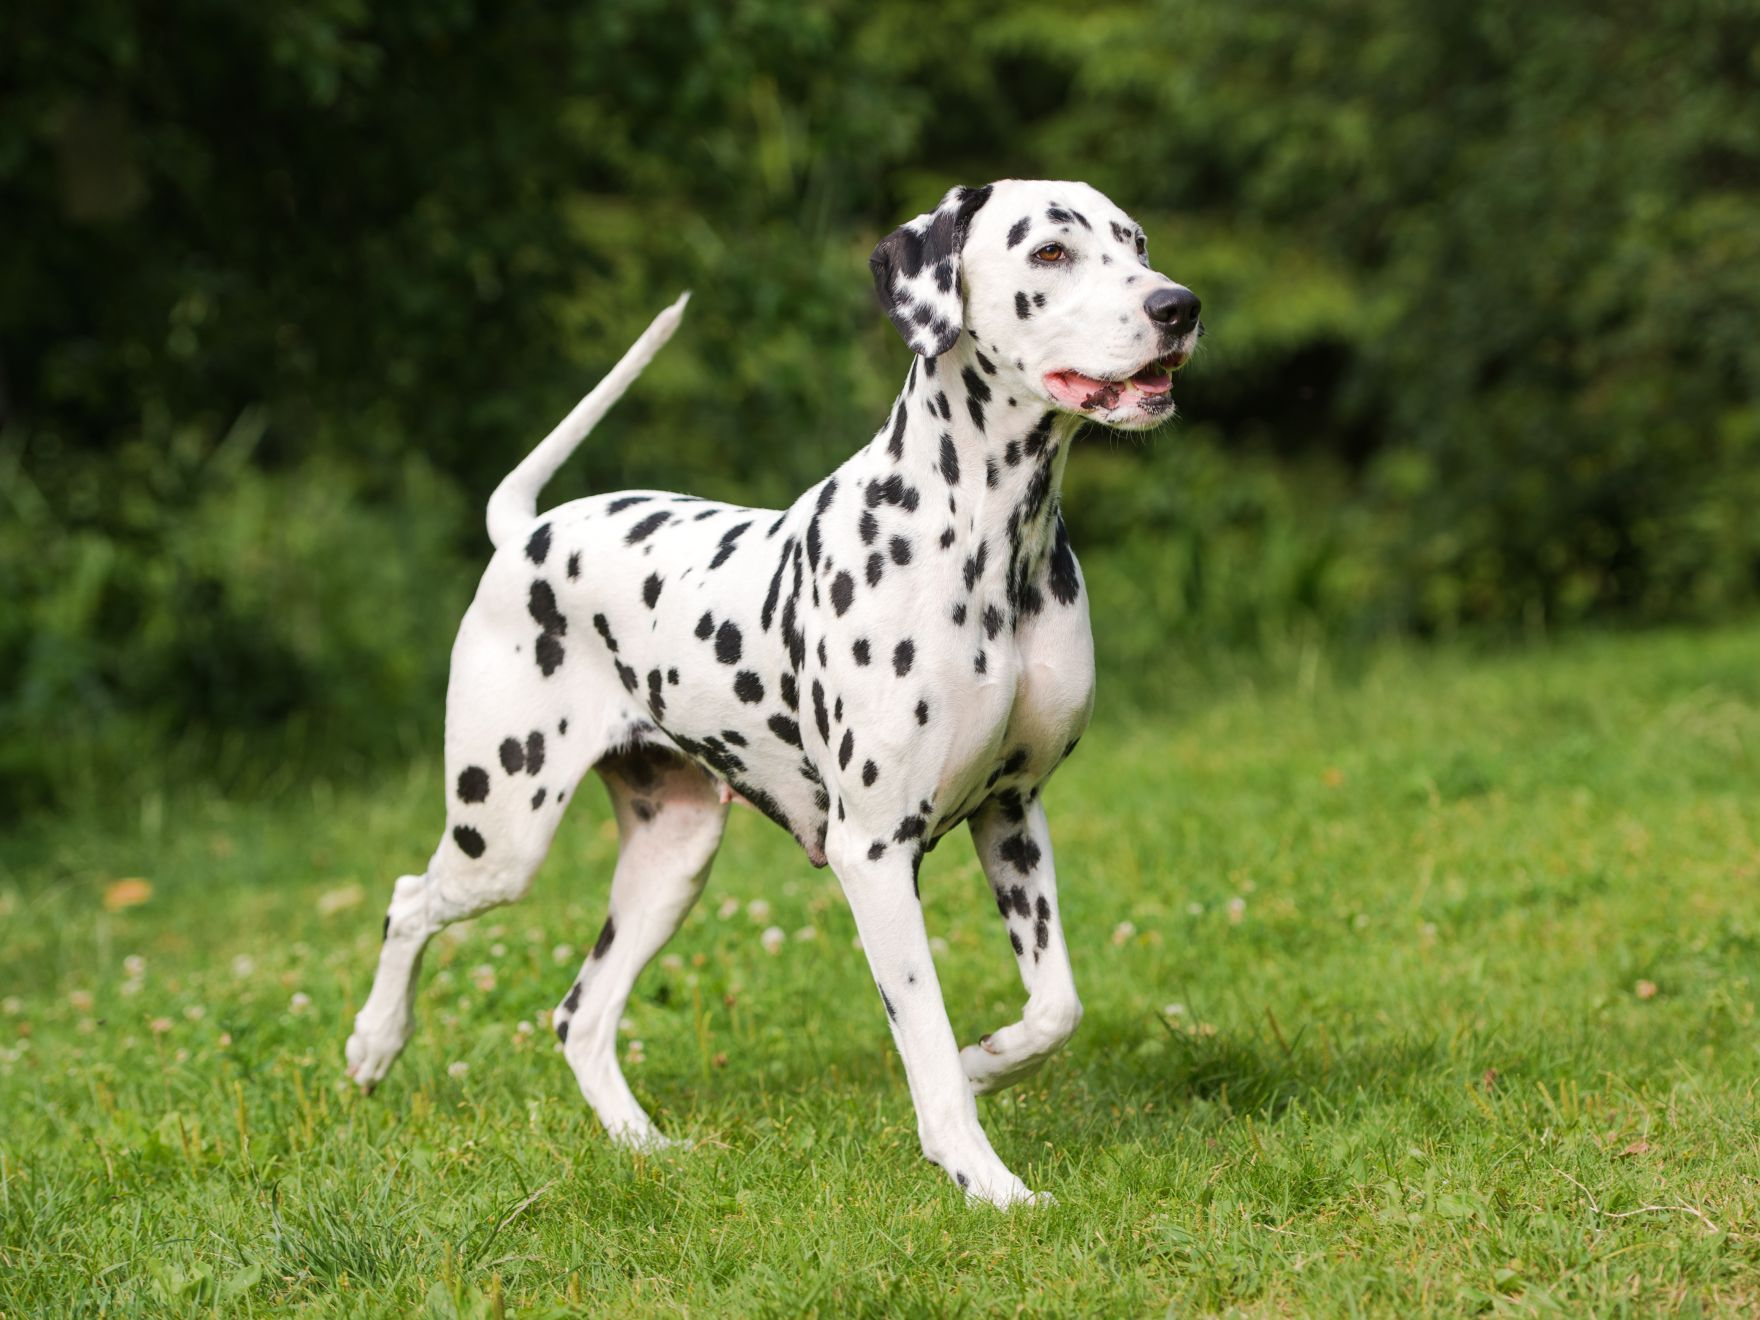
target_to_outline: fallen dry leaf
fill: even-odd
[[[116,880],[105,889],[102,906],[108,911],[116,911],[144,904],[151,898],[153,891],[151,883],[143,878],[134,877]]]

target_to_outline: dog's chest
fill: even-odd
[[[940,806],[943,826],[948,828],[994,793],[1010,788],[1028,789],[1042,783],[1069,752],[1088,724],[1094,701],[1094,663],[1085,602],[1072,602],[1068,616],[1024,620],[1016,630],[991,641],[983,673],[954,674],[949,684],[948,728],[935,799]]]

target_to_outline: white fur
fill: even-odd
[[[1171,345],[1143,311],[1146,294],[1173,285],[1137,259],[1134,222],[1085,184],[1007,181],[980,195],[961,189],[876,249],[875,277],[895,321],[932,301],[935,314],[900,325],[912,338],[938,337],[939,358],[915,360],[904,390],[874,439],[786,511],[744,509],[650,491],[594,496],[536,515],[537,490],[675,329],[683,300],[662,315],[616,368],[497,489],[488,515],[496,549],[454,646],[446,731],[448,829],[424,872],[396,882],[378,974],[346,1048],[350,1074],[365,1088],[380,1082],[410,1033],[412,985],[423,946],[443,925],[524,895],[581,776],[594,767],[608,787],[622,842],[605,930],[554,1019],[583,1094],[616,1140],[644,1147],[663,1140],[623,1079],[615,1057],[615,1027],[639,971],[675,931],[702,890],[735,792],[786,824],[815,864],[832,864],[844,888],[906,1070],[924,1151],[975,1199],[1003,1206],[1034,1196],[989,1147],[973,1097],[1031,1074],[1068,1039],[1082,1016],[1061,928],[1042,787],[1089,721],[1094,675],[1086,596],[1057,508],[1067,449],[1086,415],[1131,428],[1161,420],[1131,407],[1091,414],[1059,407],[1043,378],[1061,370],[1120,379],[1198,334]],[[1029,996],[1021,1017],[960,1051],[943,1004],[915,884],[923,850],[967,819]],[[925,239],[950,243],[951,276],[905,269],[899,252]],[[1028,255],[1055,237],[1071,260],[1049,269]],[[1034,237],[1008,243],[1024,217]]]

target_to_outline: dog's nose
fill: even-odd
[[[1197,324],[1202,302],[1192,291],[1181,286],[1160,288],[1149,294],[1143,305],[1150,319],[1176,330],[1187,331]]]

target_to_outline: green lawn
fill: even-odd
[[[704,903],[638,987],[625,1032],[632,1086],[688,1151],[641,1159],[608,1146],[556,1051],[545,1020],[600,923],[614,841],[601,794],[584,791],[528,901],[443,935],[429,955],[416,1036],[385,1086],[364,1101],[341,1078],[341,1045],[372,968],[391,878],[422,863],[441,824],[438,772],[426,764],[369,792],[303,784],[272,805],[240,806],[193,793],[115,804],[108,817],[16,833],[0,850],[0,1308],[6,1317],[73,1311],[556,1314],[579,1312],[1182,1314],[1755,1313],[1760,1303],[1760,627],[1710,633],[1594,638],[1511,657],[1389,652],[1351,679],[1178,699],[1179,718],[1101,720],[1048,792],[1069,938],[1088,1014],[1070,1049],[1027,1088],[979,1104],[998,1153],[1056,1205],[1006,1214],[968,1207],[918,1152],[907,1092],[837,885],[752,812],[738,812]],[[1020,997],[1005,937],[964,838],[929,858],[922,889],[957,1032],[966,1041],[1016,1016]],[[140,877],[153,888],[142,905],[105,911],[114,883]]]

